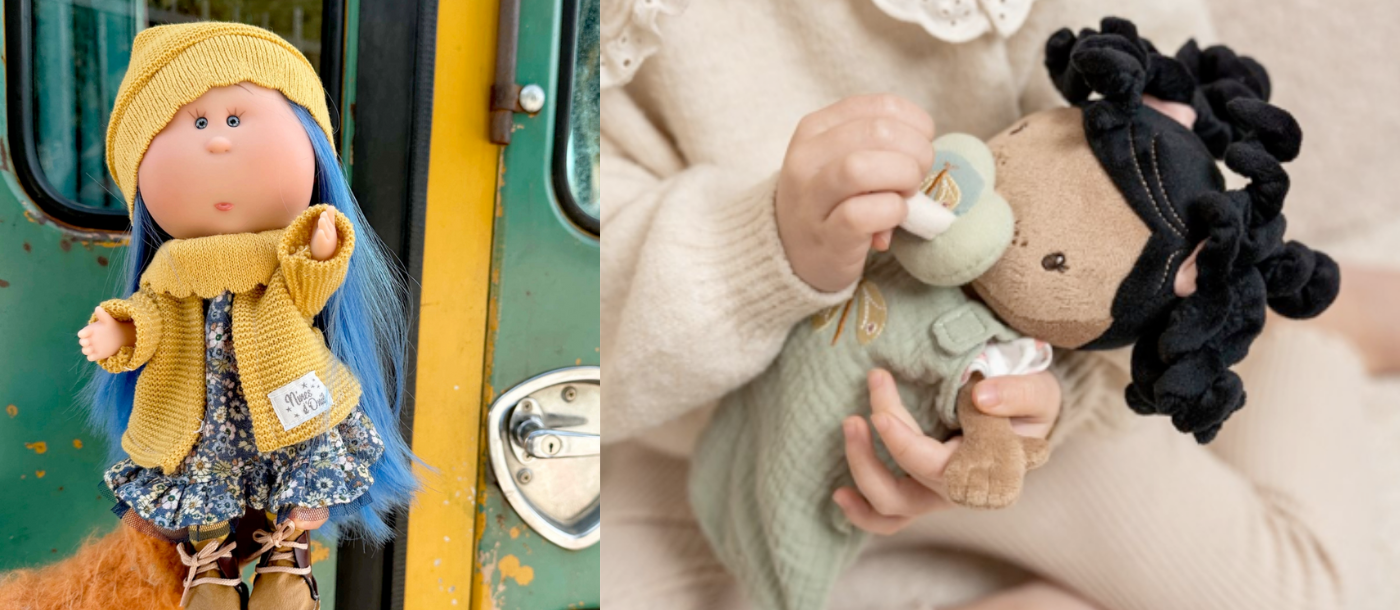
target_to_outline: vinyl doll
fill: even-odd
[[[328,522],[377,542],[392,534],[383,517],[409,500],[417,484],[410,468],[411,453],[398,431],[396,413],[401,397],[404,326],[400,277],[359,211],[335,152],[324,90],[310,63],[289,43],[264,29],[233,23],[193,23],[150,28],[137,35],[106,134],[108,167],[125,196],[132,223],[123,299],[105,300],[78,334],[83,353],[102,368],[91,384],[93,422],[121,443],[120,459],[103,475],[123,522],[176,543],[173,550],[188,569],[180,604],[200,609],[306,609],[320,606],[310,564],[309,531]],[[258,560],[251,596],[239,576],[240,563]]]
[[[960,429],[963,438],[944,471],[948,500],[972,508],[1001,508],[1018,498],[1025,473],[1049,458],[1046,441],[1016,436],[1008,419],[985,415],[971,405],[970,386],[983,376],[1041,371],[1050,363],[1050,345],[1074,349],[1109,349],[1135,344],[1126,403],[1137,413],[1168,415],[1176,427],[1205,444],[1245,399],[1240,379],[1228,368],[1243,358],[1265,322],[1266,307],[1293,319],[1318,315],[1335,299],[1340,275],[1333,260],[1296,242],[1284,242],[1281,209],[1289,180],[1281,165],[1297,155],[1302,133],[1289,113],[1267,104],[1270,82],[1261,65],[1220,46],[1201,51],[1190,42],[1173,58],[1162,55],[1126,21],[1108,18],[1100,31],[1058,32],[1048,41],[1046,64],[1058,89],[1073,106],[1032,114],[986,142],[956,134],[937,139],[934,169],[887,253],[873,253],[851,303],[821,313],[793,330],[781,354],[768,370],[723,401],[700,441],[692,466],[690,498],[707,539],[759,609],[821,609],[838,574],[857,556],[863,539],[828,498],[851,477],[842,456],[841,421],[867,408],[866,373],[874,368],[888,368],[923,429],[946,439]],[[1241,190],[1227,190],[1217,159],[1252,182]]]

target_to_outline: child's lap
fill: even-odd
[[[1017,582],[1014,564],[1077,587],[1095,589],[1096,583],[1113,581],[1094,592],[1103,596],[1134,595],[1159,587],[1167,600],[1180,591],[1155,570],[1200,560],[1204,551],[1220,561],[1257,562],[1249,528],[1262,527],[1258,492],[1265,489],[1305,518],[1325,514],[1316,524],[1322,536],[1345,539],[1355,534],[1353,524],[1365,518],[1366,503],[1349,501],[1364,478],[1360,437],[1366,433],[1360,397],[1366,374],[1345,344],[1307,329],[1271,329],[1239,369],[1250,392],[1249,406],[1232,418],[1212,446],[1202,447],[1173,430],[1166,418],[1110,417],[1117,425],[1087,427],[1068,439],[1046,466],[1029,477],[1025,494],[1017,505],[1004,511],[950,511],[926,516],[895,537],[876,539],[838,586],[833,608],[861,608],[861,602],[877,602],[884,607],[930,608],[956,602]],[[610,608],[742,608],[741,593],[712,555],[685,502],[686,462],[631,443],[608,446],[603,459],[604,518],[609,540],[603,555],[603,589]],[[1005,564],[940,550],[958,548],[1003,559]],[[1196,537],[1190,544],[1170,544],[1177,536]],[[1241,531],[1214,532],[1223,523]],[[1149,561],[1121,562],[1125,555]]]

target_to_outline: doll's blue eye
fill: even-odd
[[[195,125],[197,129],[203,129],[208,125],[208,120],[204,117],[200,117],[195,120]]]
[[[230,115],[226,120],[226,124],[230,127],[238,127],[241,122],[238,116]]]

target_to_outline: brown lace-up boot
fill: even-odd
[[[181,542],[176,548],[182,563],[189,569],[183,583],[184,589],[180,605],[188,610],[242,610],[246,607],[248,592],[246,585],[242,582],[234,554],[235,542],[226,542],[227,534],[203,540]]]
[[[287,520],[273,527],[272,531],[260,530],[254,532],[253,539],[262,545],[261,556],[256,568],[253,591],[249,599],[248,610],[318,610],[320,606],[316,582],[311,573],[309,531],[297,529],[291,520]]]

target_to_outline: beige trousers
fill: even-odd
[[[1214,443],[1204,447],[1174,431],[1165,417],[1104,417],[1066,439],[1046,466],[1031,474],[1020,502],[1007,510],[982,512],[956,508],[926,516],[892,537],[876,538],[838,584],[830,606],[836,610],[940,608],[968,601],[1033,575],[1059,583],[1110,610],[1302,609],[1371,608],[1380,579],[1374,536],[1380,486],[1400,483],[1378,480],[1372,467],[1378,446],[1361,404],[1367,378],[1358,356],[1342,341],[1297,323],[1274,324],[1239,368],[1249,394],[1247,407],[1232,418]],[[686,504],[686,462],[630,442],[605,446],[603,461],[605,543],[602,548],[603,607],[613,610],[747,609],[740,590],[712,555]]]

